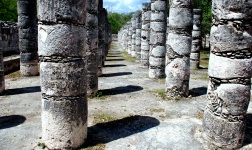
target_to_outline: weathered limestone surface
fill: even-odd
[[[86,20],[86,6],[85,8],[86,1],[80,0],[75,0],[74,2],[70,2],[67,0],[54,0],[52,1],[38,0],[39,9],[38,14],[39,23],[38,30],[39,35],[38,38],[38,45],[39,49],[38,53],[40,58],[40,67],[42,102],[42,138],[44,142],[49,149],[66,149],[77,148],[84,143],[87,135],[87,108],[86,85],[86,70],[85,65],[86,61],[85,58],[86,54],[85,47],[86,31],[84,27]]]
[[[131,50],[131,55],[132,57],[136,57],[136,49],[135,51],[136,47],[136,27],[137,23],[136,22],[137,15],[135,12],[132,16],[131,20],[132,26],[132,35]]]
[[[201,9],[193,9],[193,23],[192,40],[192,45],[190,59],[190,68],[192,69],[199,68],[200,62],[200,57],[201,41],[201,27],[202,13]]]
[[[235,149],[242,146],[245,133],[246,117],[246,113],[250,98],[252,67],[252,50],[251,46],[252,40],[252,34],[251,32],[252,28],[251,24],[252,16],[252,1],[245,1],[225,0],[223,1],[213,0],[212,8],[213,16],[213,25],[211,29],[211,50],[209,66],[209,76],[210,80],[207,94],[208,102],[204,113],[203,124],[203,137],[209,142],[224,149]]]
[[[0,93],[1,93],[5,90],[5,86],[4,71],[3,56],[3,51],[1,47],[0,48]]]
[[[141,63],[143,67],[148,67],[149,65],[149,53],[150,47],[149,43],[150,33],[150,27],[151,11],[151,3],[142,3],[142,22],[141,39]]]
[[[150,34],[150,44],[149,63],[149,77],[152,78],[161,78],[165,77],[165,57],[166,47],[166,31],[167,25],[166,21],[167,17],[167,4],[166,0],[152,0],[151,3],[151,11]]]
[[[87,95],[89,96],[93,96],[97,93],[98,89],[98,2],[100,1],[96,0],[86,0],[87,15],[86,18],[86,46],[85,44],[87,61],[86,67],[87,69]]]
[[[166,94],[172,97],[177,96],[181,97],[188,96],[189,92],[190,65],[190,57],[192,38],[191,36],[192,32],[193,19],[192,8],[192,0],[180,0],[179,2],[176,0],[171,0],[170,3],[169,29],[169,31],[167,42],[166,65]]]
[[[37,29],[36,12],[37,12],[36,8],[37,4],[36,1],[28,0],[18,0],[17,4],[18,8],[18,18],[19,36],[19,40],[20,60],[20,71],[21,75],[26,76],[31,76],[38,75],[38,57],[37,50],[38,52],[37,37]]]
[[[141,58],[141,35],[142,19],[142,12],[140,11],[139,10],[136,14],[136,30],[135,45],[135,55],[136,61],[140,62]]]

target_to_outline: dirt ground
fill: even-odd
[[[148,69],[141,67],[140,63],[134,62],[117,42],[113,42],[103,69],[103,76],[99,77],[99,90],[96,96],[88,99],[88,135],[86,143],[79,149],[94,150],[190,150],[201,150],[206,149],[206,143],[201,137],[201,127],[204,108],[206,104],[206,96],[208,80],[207,77],[207,69],[192,70],[190,84],[190,95],[188,98],[174,99],[173,100],[165,99],[164,93],[165,79],[148,79]],[[40,88],[39,77],[33,77],[29,78],[17,77],[19,78],[6,79],[6,90],[0,98],[0,150],[17,150],[40,149],[44,148],[44,144],[41,138],[41,92]],[[248,111],[248,120],[246,132],[246,138],[242,149],[252,149],[252,141],[251,136],[252,130],[252,106],[250,105]]]

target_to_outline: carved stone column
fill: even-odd
[[[192,4],[192,0],[181,0],[178,4],[177,0],[170,0],[169,27],[169,32],[167,40],[166,66],[166,94],[171,97],[175,97],[177,96],[181,97],[188,96],[189,92],[190,65],[190,57],[192,38],[191,34],[192,34],[193,19]]]
[[[137,15],[135,12],[132,16],[131,22],[132,24],[132,35],[131,50],[131,56],[134,57],[136,56],[136,49],[135,51],[136,47],[136,42],[135,44],[136,36],[136,23],[137,25],[136,20]]]
[[[102,74],[103,60],[104,60],[103,56],[104,46],[103,31],[104,26],[102,17],[103,5],[103,0],[99,0],[98,9],[98,39],[99,37],[98,46],[98,76],[101,76]]]
[[[3,56],[3,51],[1,47],[0,48],[0,93],[2,93],[5,89],[5,84],[4,71]]]
[[[36,21],[37,10],[36,8],[37,4],[36,0],[18,0],[17,4],[18,8],[18,18],[19,36],[19,40],[20,60],[20,72],[22,76],[33,76],[38,75],[38,53],[37,55],[38,50],[37,37],[38,36],[37,31],[37,19]]]
[[[135,45],[135,51],[136,51],[135,53],[136,61],[139,61],[140,63],[141,57],[141,35],[142,19],[142,12],[140,11],[139,10],[136,14],[136,30]]]
[[[192,69],[199,68],[200,60],[200,51],[202,42],[201,41],[201,27],[202,13],[201,9],[193,9],[193,23],[192,40],[192,45],[190,57],[190,68]]]
[[[242,146],[245,133],[246,119],[246,113],[250,99],[250,95],[252,68],[252,26],[251,22],[252,18],[252,1],[218,0],[213,0],[212,3],[213,24],[211,30],[211,35],[210,39],[211,43],[211,49],[208,74],[210,79],[208,88],[207,97],[208,100],[206,108],[204,112],[203,125],[203,136],[206,140],[215,145],[224,149],[236,149]]]
[[[84,27],[86,20],[86,0],[76,0],[73,2],[66,0],[38,0],[38,4],[39,8],[38,13],[39,24],[38,29],[39,35],[38,40],[40,63],[40,73],[42,100],[42,137],[44,142],[49,149],[66,149],[77,148],[83,144],[87,136],[87,108],[86,85],[86,77],[85,58],[86,54],[85,47],[86,31]]]
[[[142,22],[141,39],[141,64],[142,66],[147,68],[149,65],[149,51],[150,47],[149,42],[150,30],[150,26],[151,10],[151,3],[142,3]]]
[[[165,63],[166,43],[166,30],[167,26],[166,22],[167,16],[167,1],[165,0],[151,0],[151,11],[150,34],[150,44],[149,63],[149,77],[152,78],[161,78],[165,77]]]
[[[132,45],[132,37],[133,31],[132,22],[133,18],[132,17],[130,21],[129,22],[128,38],[128,51],[127,49],[129,55],[130,53],[131,55]]]
[[[87,67],[87,95],[89,96],[93,96],[97,93],[98,89],[98,0],[86,0],[87,15],[86,18],[86,42],[85,49],[86,47]]]

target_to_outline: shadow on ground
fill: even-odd
[[[125,86],[117,87],[109,89],[103,89],[98,91],[101,92],[103,96],[111,95],[115,95],[129,93],[139,91],[144,89],[140,86],[127,85],[129,86]]]
[[[0,117],[0,129],[4,129],[9,128],[20,125],[21,124],[25,122],[26,118],[24,116],[18,115],[13,115],[9,116],[4,116]]]
[[[127,65],[121,64],[115,64],[111,65],[106,65],[103,67],[125,67]]]
[[[102,77],[114,77],[119,76],[130,75],[133,73],[131,72],[117,72],[119,73],[114,73],[102,74],[101,78]]]
[[[88,128],[88,134],[86,144],[82,147],[84,148],[92,146],[95,146],[99,144],[103,144],[122,138],[142,132],[157,126],[161,123],[156,118],[145,116],[131,116],[122,119],[104,123],[100,123],[95,125]]]
[[[41,90],[40,86],[36,86],[32,87],[26,87],[22,88],[8,89],[4,91],[2,95],[15,95],[28,93],[32,93],[41,92]]]
[[[193,88],[189,91],[189,95],[193,96],[191,97],[196,97],[201,96],[207,94],[207,87],[196,87],[198,88]]]
[[[246,125],[245,136],[243,144],[244,146],[252,143],[252,114],[250,113],[246,115]]]

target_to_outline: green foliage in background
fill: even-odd
[[[115,12],[108,12],[108,19],[110,23],[112,30],[112,34],[117,34],[118,32],[123,26],[127,22],[131,19],[133,12],[131,13],[122,13],[122,14]]]
[[[212,0],[194,0],[194,8],[201,9],[202,11],[202,27],[201,25],[203,35],[208,34],[210,34],[211,25],[212,21],[212,10],[211,12],[212,6]]]
[[[16,22],[18,17],[17,10],[17,0],[0,0],[0,20],[5,21],[9,21]]]

